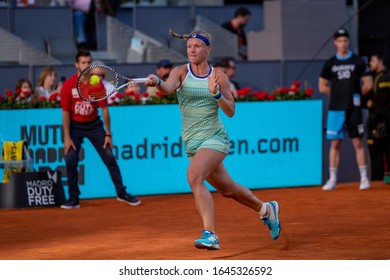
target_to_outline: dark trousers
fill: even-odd
[[[105,137],[105,132],[102,121],[98,118],[96,120],[84,123],[76,122],[72,121],[71,124],[70,131],[71,137],[76,148],[76,150],[71,148],[67,155],[65,156],[69,194],[70,198],[78,199],[80,192],[78,181],[78,173],[79,153],[84,138],[88,138],[96,150],[106,166],[109,172],[111,178],[115,186],[117,195],[121,195],[126,193],[126,188],[123,184],[121,173],[115,157],[110,147],[103,148]]]
[[[376,138],[372,139],[373,142],[368,145],[369,152],[371,161],[371,178],[374,182],[374,180],[384,180],[384,171],[390,171],[390,137],[388,136],[384,138]]]

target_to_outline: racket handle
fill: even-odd
[[[133,82],[133,83],[137,84],[141,84],[149,81],[151,79],[147,78],[136,78],[132,80]]]

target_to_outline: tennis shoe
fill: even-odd
[[[331,190],[335,190],[336,188],[336,182],[332,180],[328,180],[322,188],[322,190],[326,191]]]
[[[269,213],[267,216],[261,217],[262,222],[263,220],[264,225],[267,225],[270,231],[271,236],[275,241],[279,236],[281,228],[280,222],[278,216],[280,211],[279,204],[275,201],[271,201],[266,203],[269,211]]]
[[[119,195],[117,196],[117,200],[123,202],[124,202],[132,206],[137,206],[141,204],[141,201],[137,198],[126,193],[125,194]]]
[[[63,209],[75,209],[80,208],[79,200],[77,199],[69,198],[71,199],[68,199],[65,203],[60,206]]]
[[[368,179],[365,179],[361,180],[359,188],[359,190],[366,190],[370,189],[370,181]]]
[[[218,237],[211,231],[207,230],[203,230],[202,235],[199,239],[195,240],[194,243],[195,247],[199,249],[215,250],[219,250],[220,248]]]

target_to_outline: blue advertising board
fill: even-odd
[[[227,169],[235,181],[252,189],[319,185],[322,181],[322,100],[308,100],[304,101],[242,102],[236,104],[236,114],[232,119],[221,114],[223,122],[229,132],[231,143],[229,155],[224,162]],[[143,195],[177,193],[186,193],[191,191],[186,179],[186,172],[189,162],[186,157],[181,136],[181,119],[178,105],[168,105],[122,106],[110,107],[111,127],[113,134],[114,151],[121,169],[124,182],[129,192],[135,195]],[[35,170],[59,170],[63,175],[63,186],[67,189],[65,162],[63,158],[62,126],[61,109],[25,109],[21,110],[0,110],[0,140],[9,141],[27,140],[34,163]],[[80,156],[80,180],[81,198],[115,197],[115,190],[107,170],[89,141],[85,140]]]

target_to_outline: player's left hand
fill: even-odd
[[[208,90],[214,95],[218,93],[219,79],[219,75],[218,70],[214,68],[213,72],[208,78]]]

